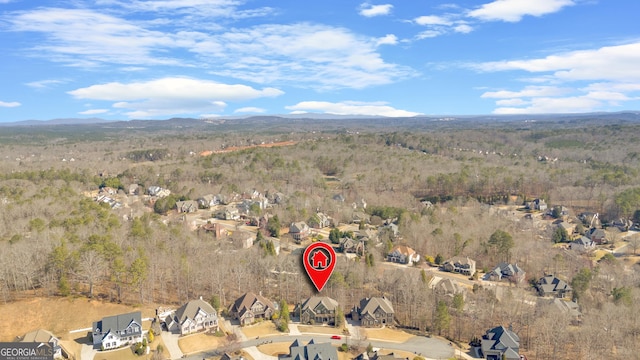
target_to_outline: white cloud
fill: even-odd
[[[416,38],[420,40],[423,39],[430,38],[434,38],[445,34],[447,30],[439,29],[434,29],[430,30],[426,30],[421,32],[416,35]]]
[[[377,45],[396,45],[398,42],[398,38],[393,34],[387,34],[387,35],[377,40]]]
[[[394,6],[390,4],[374,5],[368,3],[364,3],[360,5],[360,9],[359,14],[366,17],[371,17],[389,15],[393,7]]]
[[[496,105],[501,106],[521,106],[529,104],[531,102],[523,100],[519,98],[515,98],[513,99],[508,99],[498,100],[496,101]]]
[[[385,62],[377,51],[379,39],[361,36],[353,33],[347,29],[322,25],[306,24],[294,24],[292,25],[264,25],[246,29],[238,29],[225,33],[201,43],[191,50],[201,55],[209,63],[219,64],[222,70],[212,70],[213,74],[233,77],[256,83],[270,83],[286,81],[296,86],[328,90],[340,88],[365,88],[371,86],[392,83],[401,79],[413,76],[415,72],[409,68]]]
[[[537,114],[560,113],[578,113],[594,111],[604,104],[599,101],[581,96],[574,97],[554,98],[536,98],[532,99],[529,106],[525,107],[499,107],[494,110],[494,114]]]
[[[236,113],[265,113],[266,111],[265,109],[256,107],[244,107],[237,109],[233,112]]]
[[[554,87],[552,86],[527,86],[522,90],[517,92],[504,90],[496,91],[486,92],[481,95],[482,98],[509,98],[532,97],[538,97],[561,96],[571,92],[572,89]]]
[[[168,65],[194,68],[198,67],[215,75],[227,76],[255,83],[290,83],[296,86],[321,89],[360,88],[391,83],[415,75],[415,71],[410,68],[385,62],[377,51],[378,45],[398,42],[391,34],[381,39],[357,34],[345,28],[304,23],[283,25],[262,25],[246,28],[223,28],[211,26],[163,24],[162,31],[156,30],[150,22],[132,21],[86,9],[66,9],[40,8],[32,11],[18,12],[0,18],[10,24],[11,31],[40,32],[43,38],[31,49],[33,56],[45,56],[49,60],[79,67],[89,67],[119,65],[118,70]],[[180,2],[169,1],[174,6]]]
[[[455,32],[460,33],[466,34],[471,32],[475,29],[471,26],[466,24],[462,24],[458,25],[453,28]]]
[[[51,86],[61,84],[67,82],[66,80],[55,80],[52,79],[48,80],[44,80],[29,82],[30,83],[25,83],[25,85],[36,89],[42,89],[47,88]]]
[[[425,26],[428,25],[443,25],[448,26],[454,24],[451,20],[446,17],[433,15],[429,15],[425,16],[421,16],[417,18],[413,19],[416,24]]]
[[[444,16],[430,15],[417,17],[412,21],[419,25],[426,26],[428,29],[417,34],[415,38],[420,39],[431,38],[447,34],[453,32],[466,34],[471,32],[475,29],[465,20],[458,19],[461,16],[454,14],[448,14]]]
[[[9,108],[13,107],[17,107],[21,106],[21,103],[17,102],[8,102],[0,101],[0,107],[9,107]]]
[[[197,79],[170,77],[150,81],[125,84],[116,82],[91,86],[70,91],[69,94],[79,99],[87,99],[107,101],[114,101],[113,108],[128,110],[127,115],[133,118],[145,118],[157,116],[201,113],[222,111],[227,105],[225,101],[241,101],[264,97],[274,97],[284,94],[280,90],[273,88],[265,88],[260,90],[244,85],[232,85]]]
[[[89,109],[91,110],[87,110],[80,112],[79,113],[79,114],[86,115],[93,115],[106,113],[110,110],[106,109]]]
[[[11,26],[11,31],[34,32],[40,32],[44,35],[45,39],[32,48],[34,56],[44,56],[53,61],[63,62],[75,66],[94,66],[105,63],[164,65],[178,65],[181,61],[174,59],[167,58],[165,54],[155,51],[165,48],[185,47],[190,41],[178,36],[150,30],[116,17],[85,9],[72,9],[41,8],[31,11],[18,12],[4,18]]]
[[[492,2],[485,4],[474,10],[470,11],[467,15],[470,17],[485,21],[495,21],[516,22],[520,21],[523,17],[528,15],[537,17],[548,14],[557,12],[566,6],[570,6],[575,4],[573,0],[497,0]]]
[[[627,44],[603,47],[595,49],[575,51],[550,55],[544,58],[521,60],[508,60],[478,64],[476,68],[483,71],[521,70],[534,73],[543,72],[553,72],[553,76],[557,79],[566,81],[573,80],[613,80],[625,82],[640,81],[640,69],[637,65],[640,61],[640,42]]]
[[[347,101],[334,103],[321,101],[304,101],[292,106],[286,106],[285,108],[297,114],[311,112],[318,112],[337,115],[354,115],[375,116],[398,117],[410,117],[420,115],[419,113],[396,109],[388,105],[384,102],[363,102]]]
[[[640,42],[553,54],[542,58],[519,60],[505,60],[472,65],[475,69],[488,72],[507,71],[523,71],[537,75],[523,80],[531,83],[548,84],[550,86],[528,86],[518,91],[492,91],[483,93],[480,97],[501,99],[524,98],[532,98],[528,107],[499,107],[507,105],[498,101],[496,112],[503,113],[529,112],[533,113],[554,112],[584,112],[598,110],[609,110],[626,102],[640,99],[640,69],[636,64],[640,63]]]
[[[246,3],[246,1],[234,0],[139,0],[131,1],[109,0],[98,0],[96,5],[104,5],[112,8],[115,6],[123,8],[128,12],[133,12],[169,14],[174,17],[172,20],[180,21],[182,19],[174,19],[178,15],[183,15],[188,17],[192,22],[199,18],[228,18],[239,19],[264,16],[276,12],[272,7],[266,7],[251,9],[241,9],[240,6]]]

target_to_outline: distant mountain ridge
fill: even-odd
[[[59,119],[41,120],[25,120],[13,122],[0,122],[0,126],[38,126],[61,125],[70,125],[93,124],[98,124],[110,122],[116,122],[120,120],[109,120],[98,118],[57,118]]]
[[[255,123],[260,124],[272,123],[272,125],[315,121],[319,124],[335,124],[339,122],[350,121],[361,124],[382,125],[421,123],[462,122],[490,123],[517,122],[530,123],[548,121],[570,122],[584,120],[606,122],[607,120],[629,122],[640,122],[640,111],[622,111],[617,112],[580,113],[574,114],[540,114],[518,115],[422,115],[411,117],[392,117],[376,116],[319,114],[315,113],[297,114],[234,116],[225,116],[205,118],[173,118],[162,120],[108,120],[100,118],[62,118],[47,120],[26,120],[14,122],[0,122],[0,127],[26,127],[84,125],[93,125],[120,128],[141,127],[164,127],[189,126],[207,124],[215,124],[238,125]]]

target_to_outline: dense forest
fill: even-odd
[[[400,237],[382,237],[380,246],[367,246],[367,255],[351,260],[341,256],[324,293],[338,300],[347,310],[363,296],[386,295],[393,300],[399,325],[443,334],[455,341],[468,342],[495,324],[511,324],[521,337],[523,348],[530,358],[627,359],[637,357],[640,323],[632,305],[640,301],[640,269],[635,254],[638,243],[633,239],[633,253],[623,257],[581,255],[554,245],[554,229],[542,220],[524,220],[515,209],[535,198],[542,199],[552,208],[565,207],[577,224],[580,213],[597,213],[604,228],[620,219],[640,222],[640,123],[608,116],[601,120],[594,116],[582,118],[500,121],[465,119],[447,122],[423,119],[365,120],[256,119],[203,121],[183,119],[84,125],[2,127],[0,144],[0,299],[5,302],[37,296],[84,296],[126,303],[177,304],[200,296],[217,298],[225,306],[246,291],[260,292],[275,299],[296,303],[314,293],[306,282],[294,244],[284,231],[269,232],[281,241],[279,255],[260,245],[242,251],[197,229],[174,209],[175,201],[194,200],[207,194],[220,194],[228,199],[255,191],[270,197],[279,193],[282,199],[266,209],[251,208],[251,215],[276,217],[282,229],[296,221],[309,221],[318,211],[328,215],[338,224],[353,223],[354,214],[366,211],[369,221],[357,224],[363,231],[391,221],[398,226]],[[494,289],[476,285],[463,300],[441,296],[428,287],[428,275],[418,267],[402,269],[382,266],[387,252],[396,244],[409,245],[426,259],[446,259],[460,254],[476,259],[478,269],[486,271],[502,260],[516,263],[527,271],[526,281]],[[550,272],[571,283],[582,314],[579,322],[552,306],[530,305],[531,283]],[[132,183],[145,190],[154,185],[171,190],[171,197],[155,207],[141,196],[126,196]],[[117,189],[124,205],[117,208],[94,200],[92,195],[105,187]],[[491,239],[496,232],[504,232],[513,240],[504,246]],[[622,241],[621,232],[612,226],[607,229],[612,245]],[[214,217],[211,211],[203,210],[203,218]],[[266,146],[286,141],[286,146]]]

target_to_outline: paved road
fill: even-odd
[[[403,343],[369,339],[363,340],[368,346],[369,342],[375,348],[381,348],[389,350],[400,350],[419,354],[428,359],[448,359],[454,355],[454,350],[447,342],[434,338],[430,338],[422,336],[416,336]],[[237,347],[245,349],[255,347],[266,342],[281,343],[279,342],[291,343],[296,339],[304,343],[309,342],[312,338],[314,341],[329,342],[336,346],[338,346],[347,341],[344,337],[340,340],[334,340],[330,339],[330,335],[324,334],[305,334],[303,335],[279,335],[264,337],[257,339],[252,339],[240,342]],[[220,350],[213,350],[191,355],[185,359],[196,360],[220,356]],[[260,357],[254,360],[270,360],[274,357],[259,353]],[[350,342],[355,340],[349,339]]]

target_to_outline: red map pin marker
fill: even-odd
[[[336,255],[334,249],[328,244],[321,242],[317,242],[308,246],[304,252],[303,257],[303,263],[306,271],[312,282],[319,292],[322,290],[330,277],[334,269],[336,260]]]

